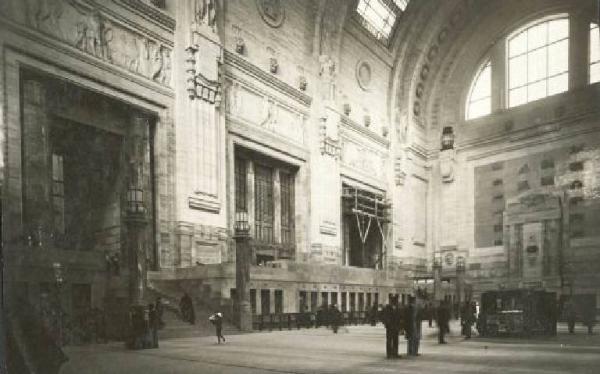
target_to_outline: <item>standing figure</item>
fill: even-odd
[[[382,318],[386,331],[386,355],[388,359],[399,358],[398,349],[398,336],[402,327],[402,318],[398,303],[397,297],[390,299],[390,304],[386,305],[382,312]]]
[[[438,344],[448,344],[445,340],[445,335],[449,330],[450,310],[446,301],[442,301],[437,311],[437,323],[439,332],[438,333]]]
[[[416,304],[416,300],[414,296],[409,296],[409,304],[405,311],[406,331],[405,335],[407,342],[407,356],[419,356],[418,352],[421,336],[421,320],[418,306]]]
[[[218,344],[221,344],[221,338],[223,341],[224,344],[226,342],[225,338],[222,334],[222,329],[223,317],[222,313],[218,312],[216,313],[215,313],[209,317],[209,321],[215,326],[216,334],[218,340]]]
[[[576,312],[574,306],[572,302],[568,302],[566,306],[566,315],[568,326],[568,330],[570,334],[574,334],[574,330],[576,319]]]
[[[341,313],[335,304],[334,304],[330,306],[329,310],[331,329],[332,327],[333,332],[337,334],[339,326],[340,326],[341,322]]]
[[[371,326],[376,326],[377,320],[378,309],[376,304],[374,302],[370,310],[370,322]]]
[[[154,304],[149,304],[148,309],[149,307],[148,318],[148,326],[150,334],[150,348],[159,348],[158,341],[158,337],[159,321],[157,309],[155,308]]]
[[[191,324],[195,324],[195,317],[193,303],[191,297],[186,293],[185,292],[180,301],[180,310],[182,317],[183,320],[190,323]]]
[[[593,334],[593,329],[595,322],[595,308],[589,306],[584,309],[583,314],[583,323],[587,328],[589,336]]]
[[[473,311],[474,307],[471,303],[467,301],[464,306],[464,308],[461,314],[461,319],[463,330],[463,334],[467,340],[471,338],[471,332],[472,326],[475,320]]]
[[[155,301],[156,314],[157,316],[159,329],[163,328],[164,326],[163,315],[163,311],[164,311],[162,302],[161,297],[157,297]]]

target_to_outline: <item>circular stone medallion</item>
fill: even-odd
[[[356,71],[356,76],[359,86],[364,90],[369,90],[371,83],[372,71],[370,66],[366,61],[361,61],[357,64]]]
[[[282,0],[256,0],[257,7],[260,14],[263,20],[270,26],[275,28],[281,26],[285,18],[285,9]]]

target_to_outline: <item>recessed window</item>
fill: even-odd
[[[583,188],[583,183],[581,181],[577,180],[576,180],[571,183],[570,188],[571,190],[575,190]]]
[[[492,183],[493,186],[499,186],[503,185],[503,180],[501,179],[495,179]]]
[[[509,39],[508,44],[508,84],[509,90],[508,95],[509,107],[514,107],[568,90],[569,21],[566,17],[537,23],[531,26]]]
[[[397,18],[406,7],[409,0],[359,0],[356,10],[359,16],[360,23],[377,39],[387,44],[394,28]]]
[[[501,239],[496,239],[495,241],[494,239],[494,244],[495,246],[499,246],[503,245],[503,240]]]
[[[529,190],[530,188],[528,181],[519,181],[517,187],[518,191],[522,191]]]
[[[577,162],[573,162],[569,164],[569,170],[572,171],[582,171],[584,168],[583,162],[579,162],[579,161]]]
[[[470,92],[466,110],[466,120],[477,118],[491,113],[491,63],[489,60],[484,65],[475,78]]]
[[[589,70],[589,82],[594,83],[600,81],[600,40],[599,29],[598,24],[594,23],[590,23],[590,42],[589,49],[590,53],[589,58],[590,63]]]
[[[541,162],[541,169],[550,169],[555,167],[554,162],[552,159],[546,159]]]
[[[550,186],[554,185],[554,176],[547,176],[541,178],[541,185],[544,186]]]

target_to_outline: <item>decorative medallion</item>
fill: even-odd
[[[277,28],[281,26],[285,18],[285,9],[282,3],[282,0],[256,0],[258,10],[262,18],[269,26]]]
[[[365,61],[359,61],[356,68],[356,77],[359,85],[363,90],[367,90],[370,88],[372,73],[370,65]]]

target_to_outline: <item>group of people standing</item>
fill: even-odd
[[[428,319],[430,328],[432,324],[434,316],[438,326],[438,344],[446,344],[445,336],[449,331],[449,324],[451,313],[450,307],[446,301],[442,301],[436,309],[430,304],[425,307],[423,307],[417,303],[417,299],[413,296],[409,296],[408,304],[405,308],[399,305],[397,297],[392,298],[389,304],[384,307],[381,313],[381,318],[386,330],[386,355],[388,359],[400,358],[398,351],[398,344],[399,336],[403,331],[407,344],[407,356],[420,356],[419,352],[420,342],[422,335],[422,331],[421,327],[423,319]],[[470,339],[472,326],[475,320],[471,303],[467,303],[469,307],[465,306],[466,311],[462,322],[463,330],[463,335]]]
[[[127,342],[128,349],[139,349],[158,348],[158,331],[164,324],[162,319],[163,311],[163,305],[160,297],[158,297],[155,303],[150,303],[146,308],[142,305],[131,306],[129,312],[130,337]]]
[[[407,356],[419,356],[419,350],[420,340],[422,335],[421,330],[421,323],[422,317],[421,312],[417,306],[415,297],[411,296],[407,307],[401,308],[396,297],[392,298],[389,304],[384,307],[381,313],[381,318],[386,330],[386,355],[388,359],[400,358],[398,351],[399,334],[403,331],[407,342]]]

